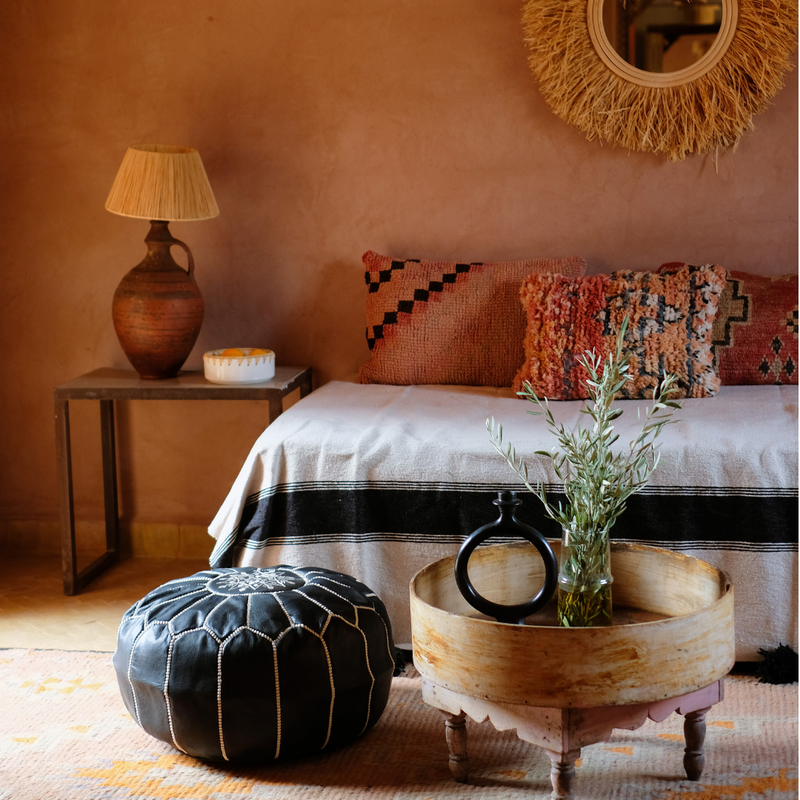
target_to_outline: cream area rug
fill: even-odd
[[[124,710],[109,653],[20,650],[0,650],[0,799],[5,800],[105,800],[109,799],[160,800],[183,798],[194,800],[324,800],[476,798],[483,800],[544,800],[550,796],[549,759],[544,752],[517,739],[513,732],[497,733],[489,723],[469,723],[470,784],[456,784],[450,776],[443,720],[440,713],[422,703],[419,677],[395,677],[386,711],[377,725],[362,738],[339,750],[289,762],[275,762],[260,766],[223,766],[196,761],[144,733]],[[611,740],[584,748],[577,770],[574,798],[628,800],[787,800],[798,797],[797,685],[766,685],[746,676],[726,679],[725,699],[708,713],[705,771],[699,783],[688,782],[682,772],[683,742],[681,717],[674,715],[660,724],[648,722],[636,731],[616,731]]]

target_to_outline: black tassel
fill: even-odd
[[[402,675],[405,671],[407,666],[413,664],[412,652],[413,651],[399,648],[395,648],[395,669],[393,675],[395,677]]]
[[[780,644],[777,649],[771,650],[759,649],[758,653],[764,657],[763,661],[758,663],[756,667],[756,674],[760,682],[770,684],[785,684],[798,682],[798,653],[788,646]]]

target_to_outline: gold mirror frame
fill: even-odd
[[[735,34],[738,15],[738,3],[734,0],[722,0],[722,20],[719,31],[707,53],[700,59],[689,67],[675,72],[659,73],[648,72],[633,66],[623,59],[612,46],[605,31],[603,20],[604,3],[610,0],[588,0],[587,11],[587,20],[590,39],[601,60],[621,78],[641,86],[650,87],[661,87],[678,86],[701,77],[723,58]]]
[[[793,67],[792,57],[797,41],[798,0],[723,0],[723,23],[713,47],[695,64],[676,73],[652,74],[632,67],[613,51],[602,27],[602,0],[525,0],[523,24],[530,66],[549,105],[560,118],[585,132],[589,140],[600,139],[635,151],[660,153],[673,162],[689,156],[735,147],[745,130],[753,130],[753,117],[765,110],[783,85],[785,73]]]

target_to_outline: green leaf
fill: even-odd
[[[589,400],[579,411],[592,419],[594,425],[588,430],[579,424],[571,431],[555,420],[547,398],[539,399],[528,381],[518,394],[538,406],[538,410],[526,413],[544,417],[560,448],[552,451],[538,450],[533,455],[549,459],[558,479],[562,482],[567,505],[554,507],[548,501],[543,483],[532,486],[528,478],[528,467],[509,444],[504,451],[502,427],[492,419],[487,424],[492,444],[527,487],[542,501],[547,516],[563,525],[591,529],[607,529],[625,509],[625,499],[643,488],[660,460],[654,442],[667,424],[671,424],[674,411],[681,408],[680,401],[668,400],[669,394],[675,392],[676,375],[667,375],[655,392],[651,408],[645,411],[644,424],[636,437],[629,442],[627,452],[611,450],[619,439],[611,423],[622,415],[624,409],[612,407],[615,395],[623,391],[630,380],[629,369],[630,354],[623,347],[628,320],[626,316],[617,337],[614,353],[603,364],[595,351],[587,351],[578,360],[587,370],[589,377],[586,382]],[[640,408],[636,416],[641,421]]]

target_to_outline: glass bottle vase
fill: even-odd
[[[606,626],[612,624],[612,587],[613,579],[610,567],[610,545],[608,529],[597,531],[586,531],[562,528],[562,540],[559,567],[557,603],[559,625],[563,627],[583,627]]]

